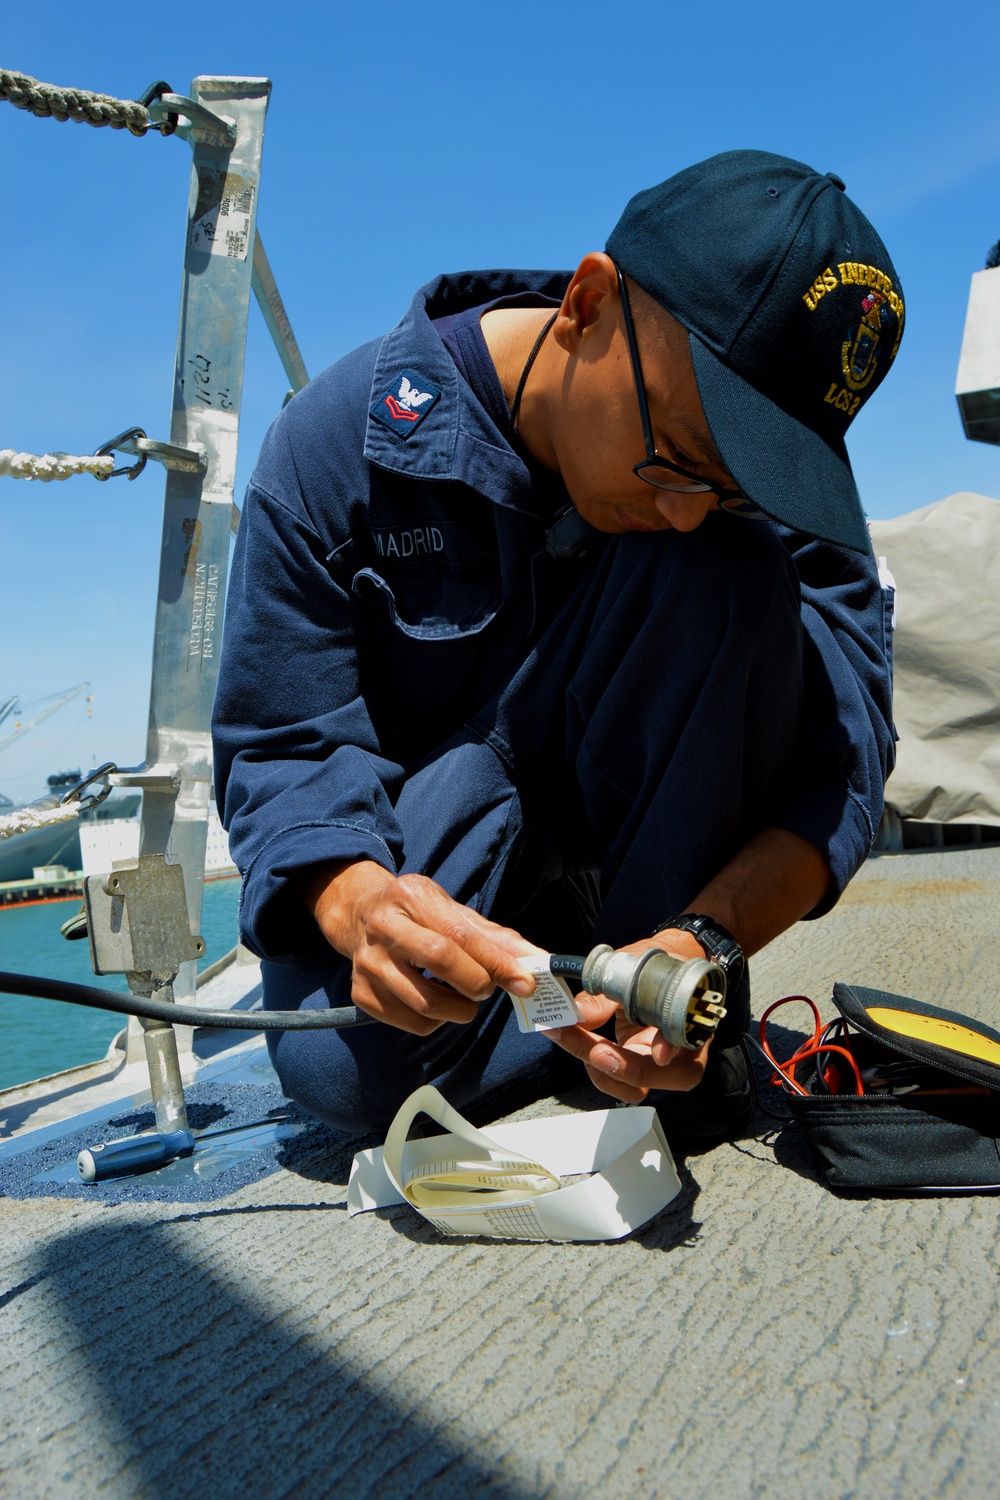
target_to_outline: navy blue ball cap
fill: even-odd
[[[623,271],[688,329],[693,366],[706,419],[719,454],[742,492],[771,517],[802,532],[864,553],[871,552],[866,522],[845,445],[846,429],[887,373],[899,347],[905,315],[900,282],[881,239],[834,174],[821,174],[794,160],[757,150],[721,153],[633,197],[607,242],[607,252]]]

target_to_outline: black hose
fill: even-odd
[[[0,993],[61,1001],[170,1023],[201,1027],[249,1030],[337,1029],[375,1023],[374,1019],[353,1006],[323,1010],[291,1011],[208,1011],[197,1007],[147,998],[65,981],[0,971]]]

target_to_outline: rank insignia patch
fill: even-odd
[[[408,438],[438,401],[442,393],[438,387],[412,370],[403,370],[400,375],[370,408],[370,414],[391,431],[404,439]]]

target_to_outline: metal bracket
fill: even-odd
[[[199,446],[186,447],[149,439],[143,435],[121,441],[116,445],[120,451],[142,457],[143,461],[151,459],[174,471],[204,475],[207,471],[207,461],[204,449]]]
[[[134,993],[170,982],[183,962],[203,956],[206,946],[203,938],[191,934],[181,865],[168,863],[162,854],[115,862],[109,875],[88,876],[84,883],[84,898],[94,974],[127,973]]]
[[[181,775],[178,765],[170,763],[161,763],[148,766],[144,764],[139,766],[119,769],[111,775],[110,779],[114,787],[137,787],[147,790],[176,794],[180,787]]]
[[[147,105],[150,123],[157,126],[176,122],[176,134],[194,144],[230,150],[236,145],[237,127],[232,118],[217,115],[199,102],[188,97],[170,93],[165,93]]]
[[[109,474],[94,476],[102,481],[125,474],[130,481],[139,476],[149,459],[159,462],[166,468],[175,471],[203,475],[207,472],[207,461],[205,451],[201,446],[189,447],[148,439],[143,429],[136,427],[126,430],[94,451],[97,457],[118,451],[138,457],[139,462],[132,466],[115,469]]]
[[[205,939],[191,934],[182,865],[169,863],[161,853],[113,863],[111,874],[86,877],[84,884],[84,907],[92,964],[95,974],[126,973],[131,993],[173,1001],[173,982],[181,965],[205,954]],[[165,1021],[142,1018],[141,1025],[157,1128],[161,1132],[188,1128],[175,1027]]]

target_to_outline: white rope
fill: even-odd
[[[79,816],[80,807],[77,801],[60,806],[57,799],[45,798],[36,802],[0,815],[0,841],[53,824],[72,821]]]
[[[51,117],[64,122],[71,119],[78,123],[86,123],[96,127],[108,126],[114,129],[128,129],[133,135],[142,136],[149,127],[148,110],[140,103],[86,90],[62,87],[42,82],[20,72],[0,68],[0,101],[9,101],[17,108],[31,112],[39,117]]]
[[[35,455],[10,449],[0,449],[0,476],[7,476],[18,479],[36,479],[46,482],[65,479],[81,474],[110,475],[115,463],[114,455],[96,455],[75,456],[59,452],[41,455]]]

